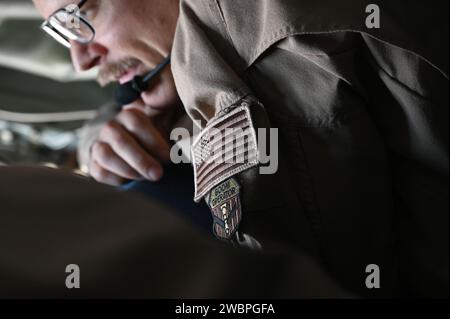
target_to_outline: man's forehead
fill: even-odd
[[[34,3],[39,12],[44,18],[48,18],[52,13],[61,8],[63,8],[71,4],[76,4],[80,1],[76,0],[33,0]]]

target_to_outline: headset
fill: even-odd
[[[116,102],[122,106],[125,105],[130,104],[138,99],[143,92],[147,90],[149,86],[151,81],[163,71],[166,66],[170,64],[171,60],[171,56],[170,55],[167,57],[151,71],[147,75],[141,76],[135,76],[133,80],[123,84],[118,87],[115,92],[115,98]]]

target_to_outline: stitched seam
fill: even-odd
[[[423,95],[419,92],[398,79],[398,78],[394,76],[380,65],[375,59],[371,59],[371,64],[376,68],[383,74],[384,74],[390,79],[403,88],[411,93],[424,100],[431,103],[436,104],[437,104],[437,102],[431,100],[427,97]]]
[[[233,48],[236,48],[235,44],[231,36],[228,25],[226,22],[225,17],[223,13],[223,11],[220,5],[219,0],[214,0],[216,6],[215,10],[216,9],[220,18],[221,23],[224,30],[225,30],[225,34],[229,42],[232,44]]]
[[[221,109],[216,112],[216,116],[220,113],[224,111],[226,109],[233,106],[238,103],[250,94],[248,88],[244,86],[243,86],[230,91],[221,97],[219,101],[219,108]]]
[[[208,5],[209,11],[212,18],[212,23],[219,28],[218,32],[224,36],[225,40],[230,46],[234,52],[234,53],[238,59],[236,73],[242,76],[246,69],[246,63],[236,48],[235,42],[232,37],[222,9],[220,5],[219,0],[214,0],[208,1]]]

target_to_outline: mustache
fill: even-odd
[[[107,63],[100,68],[97,78],[97,82],[103,87],[110,83],[115,81],[129,69],[136,67],[142,62],[140,60],[133,58],[126,58],[126,59],[113,63]]]

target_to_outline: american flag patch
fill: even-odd
[[[231,177],[235,175],[258,165],[259,161],[256,134],[252,121],[248,105],[242,105],[233,109],[229,113],[211,121],[194,142],[191,150],[194,168],[195,188],[195,195],[194,199],[197,203],[216,186]]]

